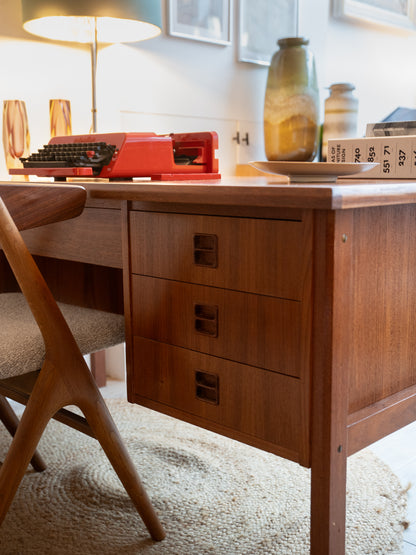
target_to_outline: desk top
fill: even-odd
[[[86,187],[90,199],[100,199],[105,202],[123,200],[156,203],[175,203],[183,205],[192,204],[229,207],[282,208],[337,210],[374,206],[405,204],[416,204],[416,182],[407,180],[378,180],[340,179],[335,183],[288,184],[286,178],[272,177],[224,177],[220,180],[194,181],[179,181],[159,182],[144,180],[118,182],[74,180],[70,183]],[[16,185],[16,181],[3,183]]]
[[[210,205],[217,206],[241,206],[278,208],[325,209],[333,210],[375,206],[416,203],[416,182],[400,180],[393,181],[379,180],[340,180],[335,184],[322,183],[306,184],[290,184],[275,177],[224,177],[220,180],[176,182],[153,182],[149,181],[117,182],[79,182],[86,187],[91,198],[151,202]]]

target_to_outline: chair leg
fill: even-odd
[[[154,510],[121,437],[95,382],[81,354],[78,361],[72,360],[71,369],[58,372],[52,364],[45,362],[36,382],[3,464],[0,469],[0,525],[3,520],[46,426],[55,413],[61,408],[70,404],[78,405],[83,412],[92,430],[125,488],[153,539],[159,541],[165,537],[165,532]]]
[[[3,423],[8,431],[13,437],[15,435],[17,428],[19,424],[19,420],[10,404],[4,396],[0,394],[0,419]],[[46,468],[46,464],[40,454],[36,450],[30,462],[35,471],[40,472],[44,471]]]
[[[45,375],[41,372],[35,385],[10,446],[5,459],[0,469],[0,524],[2,523],[19,485],[34,454],[41,436],[49,421],[58,409],[62,406],[61,399],[65,397],[65,391],[62,385],[53,380],[45,367]]]
[[[0,469],[0,525],[3,520],[46,426],[55,413],[61,408],[70,404],[78,405],[84,414],[90,427],[100,444],[134,504],[153,539],[159,541],[165,537],[165,533],[142,484],[136,469],[90,371],[82,356],[76,353],[69,366],[65,364],[65,360],[59,361],[59,372],[55,365],[46,360],[39,374],[3,464]]]
[[[126,491],[132,500],[142,519],[153,539],[158,541],[163,540],[166,534],[158,518],[142,484],[140,478],[108,409],[101,395],[97,390],[99,396],[94,398],[94,403],[88,403],[86,407],[81,407],[90,426],[118,476],[124,486]],[[93,385],[96,390],[95,383]]]

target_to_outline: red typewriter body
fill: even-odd
[[[21,158],[24,168],[10,169],[10,174],[35,175],[42,177],[52,177],[58,180],[64,180],[71,177],[82,177],[107,178],[113,180],[122,180],[145,177],[156,180],[216,179],[221,177],[218,171],[218,160],[215,152],[218,147],[218,135],[214,132],[206,132],[159,135],[152,133],[119,133],[61,136],[52,138],[46,146],[27,158]],[[82,156],[69,155],[71,148],[82,151]],[[51,154],[52,151],[56,153],[60,151],[63,155]]]

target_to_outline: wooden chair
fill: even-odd
[[[19,231],[25,229],[74,217],[82,212],[87,194],[82,187],[67,185],[13,184],[0,184],[0,246],[3,250],[22,293],[0,293],[0,418],[14,436],[0,471],[0,524],[4,518],[30,461],[40,471],[45,465],[36,452],[38,442],[49,420],[53,417],[94,437],[99,441],[154,540],[162,540],[165,534],[97,386],[82,354],[105,348],[114,343],[122,341],[122,317],[95,310],[57,304],[25,244]],[[22,402],[26,407],[19,423],[6,397]],[[85,418],[63,408],[69,405],[79,406]]]

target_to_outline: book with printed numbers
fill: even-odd
[[[408,179],[416,179],[416,135],[401,136],[365,137],[353,139],[330,139],[328,142],[328,162],[337,163],[347,162],[348,163],[367,162],[378,163],[379,165],[365,173],[365,178]],[[363,176],[359,174],[354,174],[347,177],[350,178],[362,178]]]

